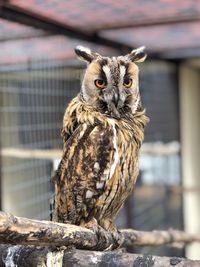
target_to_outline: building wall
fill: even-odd
[[[184,222],[185,230],[190,233],[195,234],[199,234],[200,232],[200,185],[200,138],[200,121],[199,117],[200,111],[200,59],[196,60],[185,61],[180,68],[180,72],[179,76],[180,80],[180,99],[181,107],[180,105],[181,115],[181,132],[182,154],[182,163],[183,185],[186,188],[190,190],[190,191],[184,193],[183,197],[184,203]],[[186,247],[187,257],[194,259],[200,259],[200,245],[195,243]]]

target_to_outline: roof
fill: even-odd
[[[37,60],[43,58],[64,58],[68,59],[73,57],[73,48],[78,44],[86,45],[104,54],[118,54],[139,46],[145,45],[150,54],[159,57],[164,57],[171,54],[173,58],[180,57],[182,58],[187,57],[188,49],[194,51],[193,56],[200,54],[200,0],[193,1],[189,0],[156,0],[152,1],[142,0],[136,0],[132,1],[128,0],[75,0],[71,1],[59,0],[7,0],[0,4],[0,49],[0,59],[1,63],[10,63],[31,60]]]

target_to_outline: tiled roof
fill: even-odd
[[[173,25],[165,25],[146,27],[140,27],[132,29],[111,30],[103,31],[102,30],[101,35],[109,38],[115,40],[122,41],[130,45],[140,46],[145,44],[148,50],[156,52],[170,50],[180,48],[185,48],[200,47],[200,21],[198,22],[193,22],[181,23]]]
[[[10,0],[10,3],[45,16],[67,24],[72,26],[81,28],[89,31],[112,25],[119,25],[130,22],[151,18],[159,18],[175,16],[189,15],[193,16],[200,13],[200,1],[198,0],[193,1],[189,0],[138,0],[92,0],[75,0],[71,1],[61,0]]]
[[[141,45],[145,45],[149,51],[155,52],[159,52],[182,48],[185,49],[191,49],[200,47],[200,0],[193,1],[189,0],[156,0],[152,1],[148,0],[136,0],[132,1],[128,0],[75,0],[71,1],[61,0],[7,0],[6,2],[17,8],[21,8],[27,12],[31,12],[36,14],[41,17],[49,18],[64,25],[76,28],[88,33],[97,32],[100,36],[126,44],[134,48]],[[101,52],[106,55],[116,53],[116,51],[109,49],[104,46],[94,45],[90,43],[59,35],[53,35],[48,32],[31,27],[9,21],[0,19],[0,64],[16,62],[23,62],[29,60],[37,60],[43,58],[63,58],[65,59],[74,57],[73,47],[79,44],[86,45],[91,47],[95,51]],[[167,20],[173,18],[192,18],[197,17],[196,21],[166,24],[159,24],[159,21],[163,19]],[[134,23],[144,23],[146,20],[147,26],[133,26]],[[158,25],[147,25],[152,20]]]

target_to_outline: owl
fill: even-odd
[[[105,57],[97,53],[93,53],[87,48],[79,46],[74,49],[79,59],[87,62],[87,67],[83,77],[80,93],[69,104],[64,114],[62,134],[63,142],[63,155],[56,173],[54,177],[55,187],[55,207],[53,220],[64,223],[68,223],[88,227],[93,227],[98,226],[103,228],[108,231],[115,231],[116,229],[114,222],[115,217],[134,187],[139,172],[138,161],[139,151],[144,135],[144,128],[148,120],[142,108],[138,82],[138,67],[135,63],[144,61],[146,57],[143,47],[133,50],[129,55],[114,57]]]

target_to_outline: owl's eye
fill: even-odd
[[[105,87],[106,83],[106,81],[101,79],[98,79],[94,81],[96,87],[100,88],[98,89],[103,89]]]
[[[125,79],[123,84],[126,88],[130,88],[132,84],[132,79],[127,79],[126,81]]]

